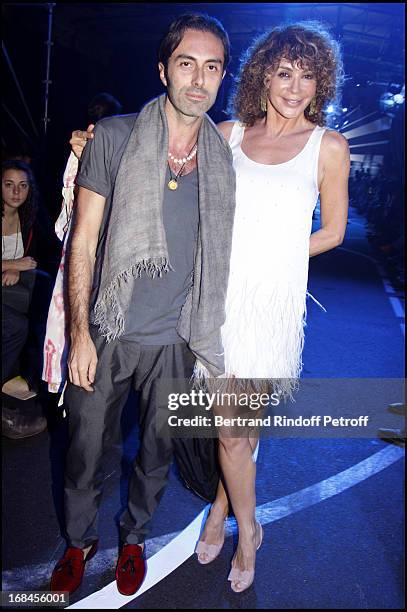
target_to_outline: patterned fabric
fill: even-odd
[[[71,152],[63,177],[62,206],[60,214],[55,224],[55,231],[58,237],[63,243],[61,258],[49,309],[44,347],[44,354],[42,379],[48,383],[48,390],[52,393],[61,392],[67,378],[67,363],[68,341],[67,327],[65,315],[65,298],[64,279],[65,257],[66,247],[69,237],[74,199],[74,183],[78,168],[78,158]]]

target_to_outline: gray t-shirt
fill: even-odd
[[[198,175],[196,170],[178,180],[178,190],[171,191],[165,187],[163,210],[163,219],[167,242],[170,264],[173,269],[159,277],[150,278],[144,273],[135,281],[132,304],[126,315],[125,329],[121,339],[147,345],[164,345],[184,342],[175,330],[180,312],[192,283],[192,276],[199,221],[198,194]],[[96,257],[94,281],[91,297],[91,308],[93,309],[99,283],[104,240],[106,236],[107,222],[116,178],[120,162],[137,115],[129,115],[103,119],[96,125],[94,138],[88,142],[83,152],[80,169],[75,183],[106,197],[106,202]],[[166,182],[170,179],[168,168]]]

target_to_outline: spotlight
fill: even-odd
[[[335,110],[333,105],[331,104],[327,106],[326,112],[329,114],[333,114]]]
[[[347,125],[349,122],[347,119],[345,122],[344,120],[343,126]]]
[[[358,83],[357,82],[356,87],[360,87],[360,84]]]
[[[394,94],[393,98],[395,103],[399,105],[403,104],[405,100],[405,85],[403,85],[403,86],[399,92],[400,93]]]
[[[389,110],[394,107],[396,102],[395,103],[394,95],[389,92],[385,92],[380,98],[380,102],[383,109],[384,110]]]
[[[344,113],[348,111],[348,108],[344,107],[343,109],[342,107],[342,112],[344,112]]]

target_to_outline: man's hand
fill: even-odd
[[[68,361],[68,365],[70,381],[75,385],[79,386],[90,392],[95,391],[92,387],[95,377],[97,362],[97,354],[95,346],[89,334],[74,335],[71,340],[71,346]]]
[[[2,273],[2,286],[10,286],[14,285],[19,282],[20,275],[19,271],[15,270],[7,270],[3,272]]]
[[[72,150],[76,157],[80,160],[84,148],[88,140],[94,138],[93,130],[95,126],[94,124],[90,124],[87,129],[87,131],[76,130],[72,132],[72,136],[69,142],[71,146]]]
[[[35,259],[31,257],[27,256],[25,257],[19,258],[15,260],[15,270],[18,271],[25,271],[34,269],[37,267],[37,263]]]

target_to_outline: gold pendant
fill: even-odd
[[[167,185],[170,190],[176,190],[178,186],[177,181],[175,179],[171,179],[168,183]]]

